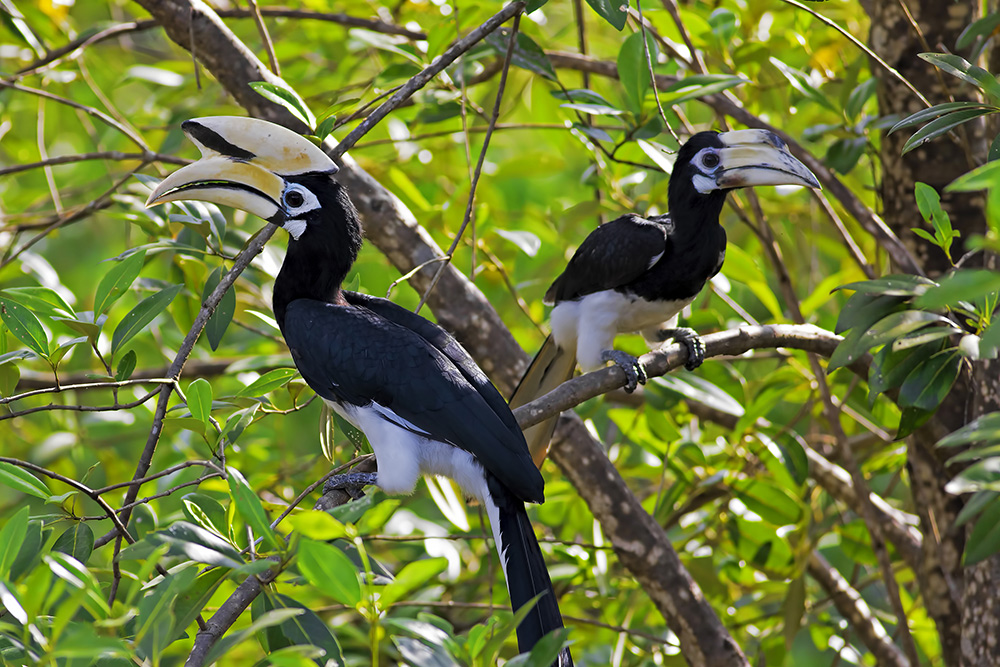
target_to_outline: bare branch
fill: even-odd
[[[826,561],[815,549],[810,555],[807,564],[807,571],[821,586],[831,598],[840,614],[846,618],[861,640],[877,659],[878,665],[885,667],[909,667],[911,663],[902,652],[892,641],[881,624],[874,616],[871,610],[858,593],[841,574]]]
[[[812,325],[766,325],[762,326],[745,326],[738,329],[703,336],[707,357],[744,354],[755,349],[783,347],[815,352],[828,357],[842,338]],[[575,378],[561,385],[554,390],[515,410],[514,414],[522,428],[527,428],[595,397],[626,385],[625,373],[618,366],[611,366]],[[640,358],[648,377],[659,376],[684,365],[687,359],[686,347],[674,342]],[[853,368],[862,369],[868,361],[863,361]]]

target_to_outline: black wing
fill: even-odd
[[[482,465],[523,501],[541,502],[543,498],[543,479],[532,461],[520,430],[512,431],[475,385],[468,380],[465,371],[418,331],[391,320],[365,307],[343,306],[300,298],[288,305],[285,318],[284,337],[299,371],[313,390],[326,399],[361,406],[376,402],[437,440],[449,443],[473,454]],[[421,329],[431,336],[431,329],[421,325]],[[442,340],[436,332],[432,337]]]
[[[647,271],[668,248],[669,219],[661,215],[654,222],[631,213],[601,225],[588,235],[570,260],[565,270],[553,283],[545,295],[546,303],[553,303],[576,299],[595,292],[616,288],[631,282]]]
[[[358,293],[343,291],[347,301],[353,305],[362,306],[395,323],[414,331],[453,362],[468,382],[474,386],[478,392],[512,433],[517,437],[523,438],[522,432],[507,403],[496,388],[460,343],[440,326],[386,299]]]

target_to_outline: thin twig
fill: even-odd
[[[113,118],[97,109],[45,91],[21,85],[5,79],[0,79],[0,87],[8,88],[52,100],[81,111],[100,120],[122,134],[146,152],[151,151],[142,139]]]
[[[508,48],[506,54],[493,110],[472,179],[466,208],[462,223],[445,255],[446,261],[439,266],[414,311],[418,313],[437,284],[444,270],[458,246],[465,230],[474,216],[475,195],[493,132],[498,119],[510,65],[517,40],[521,14],[519,11],[514,17],[513,25],[509,37]]]
[[[271,71],[277,76],[281,76],[279,63],[275,55],[272,41],[262,17],[261,12],[255,0],[247,0],[250,10],[252,16],[261,38],[270,63]]]
[[[148,379],[132,379],[121,381],[105,381],[75,384],[64,384],[38,389],[7,397],[0,397],[0,405],[8,404],[12,402],[33,396],[51,393],[60,393],[66,391],[73,391],[87,389],[110,388],[115,388],[137,384],[158,383],[167,383],[172,381],[167,378],[150,378]]]
[[[83,483],[29,462],[9,457],[0,457],[0,461],[43,475],[72,487],[83,493],[100,506],[126,540],[131,544],[135,542],[134,538],[130,535],[125,526],[125,522],[121,521],[107,502],[103,500],[97,492]]]
[[[97,152],[50,157],[39,161],[0,168],[0,177],[37,168],[42,168],[91,160],[138,161],[147,164],[153,162],[161,162],[178,165],[190,164],[190,160],[170,155],[152,152],[140,153],[129,153],[118,151],[101,151]]]
[[[62,404],[49,404],[12,412],[0,416],[0,421],[21,417],[40,412],[49,411],[103,412],[134,409],[159,393],[163,384],[134,401],[125,403],[116,402],[111,406],[66,405]]]
[[[337,159],[353,146],[358,140],[368,132],[403,101],[420,89],[455,60],[513,16],[518,15],[523,11],[526,2],[518,0],[504,7],[504,8],[451,47],[418,74],[410,79],[388,100],[381,105],[341,141],[331,153],[332,159]]]

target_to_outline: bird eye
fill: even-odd
[[[714,153],[706,153],[702,159],[702,164],[707,168],[714,168],[718,166],[720,162],[720,159],[718,155]]]
[[[285,193],[284,199],[286,206],[295,209],[301,206],[306,202],[301,192],[294,190],[290,190]]]

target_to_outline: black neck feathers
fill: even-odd
[[[307,224],[298,239],[290,237],[287,253],[275,283],[273,297],[273,308],[279,327],[283,328],[286,308],[292,302],[301,298],[331,303],[342,303],[341,286],[357,256],[362,244],[362,231],[358,213],[343,187],[327,175],[309,175],[295,178],[296,182],[306,186],[318,197],[321,207],[300,216]]]

